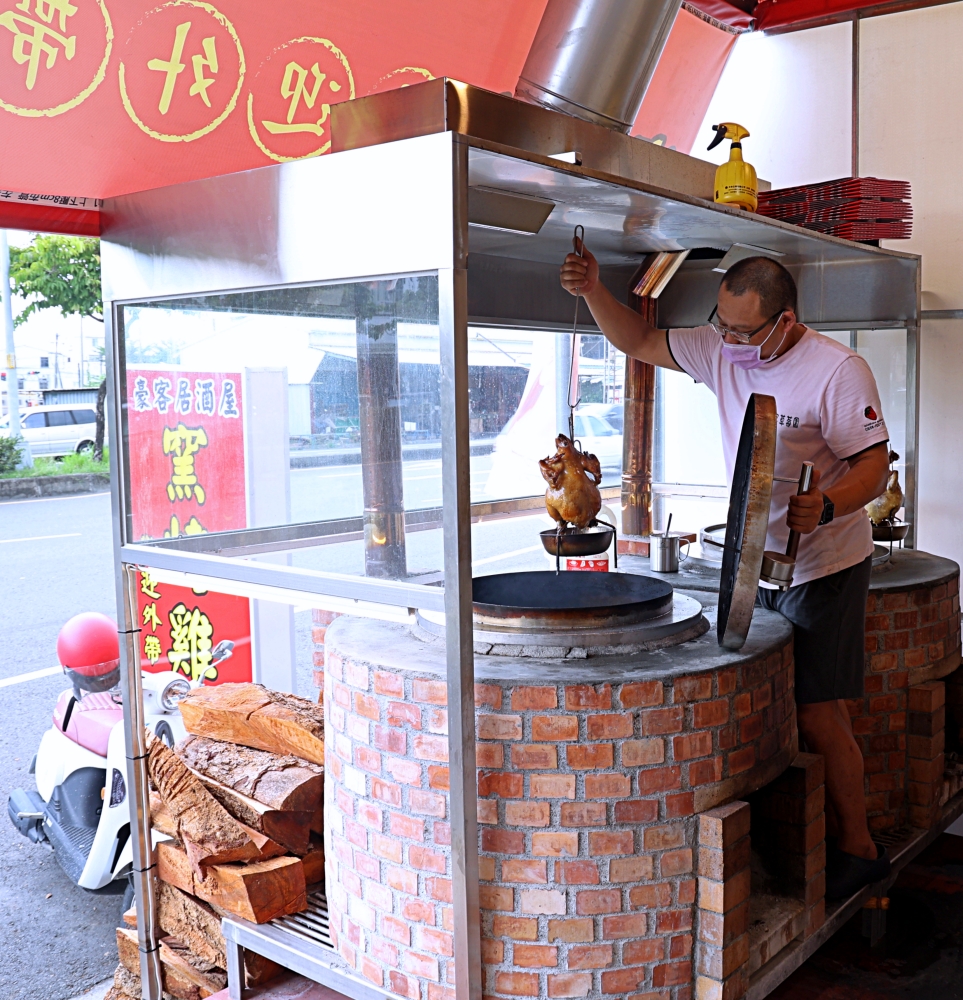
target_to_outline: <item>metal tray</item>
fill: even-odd
[[[560,533],[555,529],[547,529],[539,533],[544,549],[551,555],[566,558],[576,558],[602,554],[611,547],[615,533],[613,528],[603,525],[598,525],[583,529],[570,529]]]

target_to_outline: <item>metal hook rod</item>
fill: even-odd
[[[577,363],[578,338],[577,329],[580,293],[580,285],[575,292],[576,301],[574,314],[572,344],[572,354],[569,374],[567,402],[569,409],[569,438],[574,441],[575,436],[574,429],[574,412],[580,401],[580,397],[573,402],[572,392]],[[584,258],[584,226],[578,225],[574,228],[573,241],[573,247],[576,253],[580,258]]]

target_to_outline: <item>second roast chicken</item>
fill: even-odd
[[[564,434],[559,434],[556,439],[557,450],[555,454],[539,461],[541,474],[549,485],[546,491],[546,508],[551,517],[564,528],[569,525],[584,529],[594,521],[601,508],[602,503],[598,485],[602,479],[601,464],[595,455],[580,451],[572,440]]]
[[[905,500],[899,481],[898,470],[892,468],[888,476],[886,488],[883,494],[867,504],[865,508],[873,524],[877,526],[885,522],[891,522]],[[889,456],[890,463],[897,461],[900,455],[891,450]]]

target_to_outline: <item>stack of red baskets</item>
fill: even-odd
[[[912,207],[909,201],[911,191],[909,182],[879,179],[874,177],[856,177],[759,193],[758,213],[767,216],[850,240],[863,241],[910,238],[912,231]]]

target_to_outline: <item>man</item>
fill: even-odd
[[[801,324],[796,317],[796,286],[788,270],[766,256],[737,261],[723,276],[716,307],[706,325],[690,329],[658,330],[613,297],[600,282],[597,260],[583,248],[584,256],[568,255],[561,269],[561,283],[570,293],[580,292],[605,336],[621,351],[642,361],[687,374],[707,385],[717,397],[725,457],[730,480],[747,400],[754,391],[775,397],[778,414],[775,474],[797,479],[803,460],[815,462],[813,486],[806,495],[796,496],[792,485],[775,483],[766,549],[785,551],[790,527],[802,534],[792,587],[787,591],[759,588],[758,603],[785,615],[794,624],[795,688],[799,731],[807,749],[826,758],[826,790],[838,839],[827,863],[827,896],[844,897],[889,874],[890,861],[871,839],[866,818],[862,756],[854,737],[844,700],[863,696],[864,620],[873,549],[870,523],[862,508],[885,489],[888,466],[887,432],[873,375],[865,361],[851,350]]]

